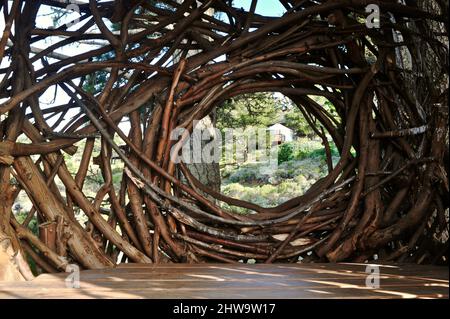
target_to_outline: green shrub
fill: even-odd
[[[325,151],[320,139],[315,139],[301,138],[301,139],[280,145],[278,151],[278,158],[279,164],[276,170],[269,175],[261,172],[262,163],[253,163],[247,162],[239,167],[229,166],[222,170],[222,194],[254,203],[264,207],[273,207],[283,203],[290,199],[303,194],[318,180],[328,174]],[[242,208],[236,207],[221,203],[221,207],[243,214],[248,214],[252,211]],[[332,155],[332,160],[335,165],[339,159],[339,155],[336,146],[330,142],[330,146]]]
[[[34,235],[38,236],[38,225],[36,217],[34,215],[28,225],[28,227],[32,232]],[[15,217],[18,222],[22,224],[26,218],[28,214],[28,212],[24,211],[20,211],[16,213],[15,212]]]
[[[294,147],[293,143],[285,143],[279,146],[278,155],[278,162],[279,164],[292,160],[294,157]]]
[[[300,160],[310,158],[317,158],[321,159],[325,161],[326,159],[326,155],[325,148],[321,142],[317,141],[307,140],[309,141],[300,141],[298,144],[297,150],[295,154],[295,158]],[[330,145],[331,155],[334,157],[340,156],[338,151],[337,148],[333,142],[330,142],[329,145]]]
[[[237,169],[234,173],[230,174],[228,180],[233,183],[238,183],[236,182],[245,183],[250,183],[257,180],[258,178],[258,174],[257,170],[250,168],[246,167],[242,167],[242,168]]]

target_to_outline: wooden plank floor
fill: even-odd
[[[222,264],[184,264],[156,265],[146,264],[125,264],[114,269],[82,271],[80,277],[80,288],[67,288],[65,281],[67,274],[43,274],[31,282],[0,282],[0,298],[157,298],[230,298],[234,299],[247,298],[263,299],[292,298],[449,298],[449,267],[407,265],[380,265],[380,288],[376,289],[366,287],[366,264],[342,264],[290,264],[256,265],[240,264],[236,265]]]

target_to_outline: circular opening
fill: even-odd
[[[275,212],[284,204],[290,207],[289,202],[298,201],[315,183],[328,175],[339,161],[341,145],[336,143],[327,128],[340,124],[340,118],[333,104],[326,97],[311,95],[305,96],[295,102],[290,97],[278,92],[263,92],[238,94],[223,101],[198,122],[194,122],[188,149],[188,156],[183,152],[182,159],[192,178],[196,180],[202,194],[225,210],[242,214],[250,214],[268,209]]]
[[[223,195],[256,204],[262,207],[275,207],[289,200],[302,195],[319,179],[325,177],[339,159],[339,153],[330,135],[312,126],[317,122],[315,118],[306,118],[309,114],[303,114],[301,109],[290,99],[283,94],[268,92],[261,92],[240,95],[226,101],[216,109],[216,125],[220,130],[223,137],[232,131],[234,138],[234,143],[244,145],[234,148],[234,157],[222,155],[220,163],[221,191]],[[326,109],[337,119],[337,115],[332,104],[323,97],[311,97],[317,104]],[[268,164],[267,153],[276,152],[276,162],[272,169],[266,169]],[[224,204],[224,207],[243,213],[249,213],[249,209]],[[264,131],[267,135],[264,145],[258,144],[259,136]],[[324,146],[324,136],[328,145]],[[327,156],[326,147],[330,148]]]

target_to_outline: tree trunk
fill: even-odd
[[[209,188],[215,191],[220,191],[221,183],[220,169],[219,162],[213,161],[215,162],[209,163],[205,162],[202,157],[202,163],[191,163],[186,165],[189,170],[194,177],[204,185]],[[198,122],[195,129],[201,131],[208,131],[212,134],[214,134],[212,130],[215,128],[216,119],[214,114],[210,114]],[[200,191],[199,192],[203,195],[210,200],[215,201],[213,197]],[[201,141],[201,149],[203,150],[205,146],[210,141]],[[191,151],[195,153],[196,151],[193,144],[193,139],[191,139]]]

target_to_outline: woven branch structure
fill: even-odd
[[[40,28],[37,22],[41,8],[66,10],[67,4],[60,1],[14,1],[1,2],[6,24],[0,44],[1,69],[0,140],[0,250],[15,262],[23,277],[30,276],[23,256],[28,256],[45,272],[63,271],[72,263],[91,269],[109,267],[121,262],[234,262],[251,259],[262,262],[331,261],[361,261],[372,260],[439,263],[447,260],[448,250],[448,77],[448,1],[375,1],[380,13],[379,25],[366,25],[369,1],[355,0],[313,1],[279,0],[286,10],[281,17],[262,16],[255,11],[259,2],[278,2],[274,0],[252,1],[249,11],[231,6],[230,2],[221,0],[151,1],[94,1],[74,3],[81,13],[75,20],[56,28]],[[279,92],[293,101],[323,141],[329,164],[329,174],[315,183],[305,194],[275,207],[267,208],[225,196],[201,184],[185,164],[171,161],[171,150],[180,148],[184,140],[170,140],[170,132],[177,127],[192,131],[194,121],[202,119],[229,98],[254,92]],[[100,167],[103,183],[94,198],[86,196],[83,187],[91,162]],[[22,189],[34,205],[24,222],[19,222],[12,212],[12,205]],[[123,163],[123,175],[119,186],[113,184],[111,164],[113,156]],[[42,95],[50,90],[69,98],[61,105],[42,103]],[[83,153],[76,172],[69,171],[64,159],[78,151]],[[338,120],[310,96],[323,96],[334,106]],[[98,91],[86,91],[86,84],[101,74],[105,79]],[[333,165],[327,136],[332,138],[340,154],[339,161]],[[28,223],[36,215],[40,224],[39,237],[32,233]],[[131,128],[127,133],[118,126],[122,120],[129,120]],[[232,207],[244,207],[252,213],[244,215],[234,212]],[[95,142],[101,142],[100,155],[93,156]],[[85,224],[75,217],[78,211],[90,221]],[[30,143],[21,143],[16,140],[23,133]],[[56,187],[57,178],[65,187]]]

